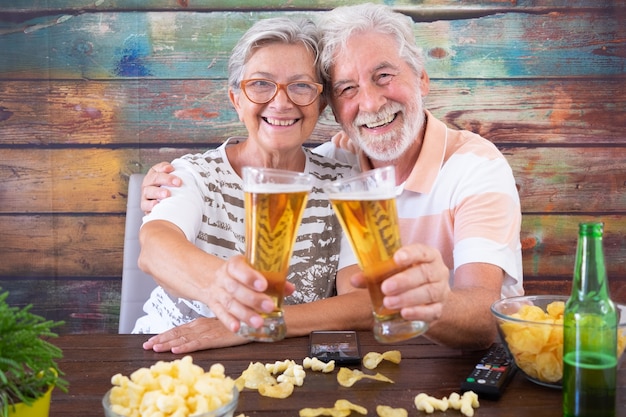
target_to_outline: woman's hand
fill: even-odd
[[[212,275],[211,284],[201,289],[200,300],[205,302],[220,321],[232,332],[238,332],[241,321],[257,329],[263,325],[263,318],[260,313],[272,313],[275,309],[274,299],[266,294],[268,283],[265,277],[251,266],[242,254],[228,258]],[[289,282],[285,284],[285,296],[293,293],[295,286]]]
[[[202,317],[154,336],[147,340],[143,345],[144,350],[152,350],[156,352],[165,352],[170,351],[175,354],[183,354],[206,349],[217,348],[232,346],[248,343],[248,339],[241,337],[230,331],[216,318],[210,318]]]

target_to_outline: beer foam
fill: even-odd
[[[283,193],[306,192],[310,192],[312,187],[306,184],[286,184],[270,183],[268,184],[252,184],[244,185],[244,191],[251,193],[257,193],[274,194]]]
[[[395,190],[394,188],[388,188],[384,189],[380,189],[375,192],[364,191],[344,192],[332,193],[328,194],[329,200],[340,200],[363,201],[370,201],[385,200],[392,199],[396,197]]]

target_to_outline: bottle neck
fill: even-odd
[[[579,233],[575,266],[573,280],[572,295],[579,299],[597,298],[604,298],[609,296],[608,284],[603,249],[602,235],[603,231],[602,223],[581,223],[579,229]]]

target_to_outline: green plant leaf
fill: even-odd
[[[7,417],[10,405],[21,402],[30,405],[37,399],[43,396],[50,386],[56,386],[67,393],[68,382],[63,378],[63,373],[59,368],[56,360],[63,356],[61,350],[48,340],[58,336],[52,329],[65,323],[64,322],[48,320],[31,312],[32,304],[22,308],[8,306],[7,300],[8,292],[0,293],[0,416]]]

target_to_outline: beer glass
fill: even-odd
[[[284,289],[295,239],[312,185],[312,177],[307,174],[282,170],[263,168],[243,167],[243,185],[244,193],[246,257],[252,267],[263,274],[269,283],[266,292],[274,301],[275,307],[272,313],[260,313],[265,321],[260,328],[254,328],[242,322],[238,334],[256,341],[274,341],[284,339],[286,332],[286,326],[284,321],[282,308]]]
[[[382,343],[390,343],[411,338],[424,333],[427,329],[427,323],[420,321],[408,321],[402,318],[399,311],[391,310],[384,307],[381,285],[384,280],[403,269],[397,266],[393,260],[394,252],[401,247],[395,196],[395,170],[393,166],[370,170],[353,177],[336,181],[325,185],[324,189],[328,195],[334,210],[348,238],[366,279],[372,305],[375,322],[373,330],[375,338]]]

